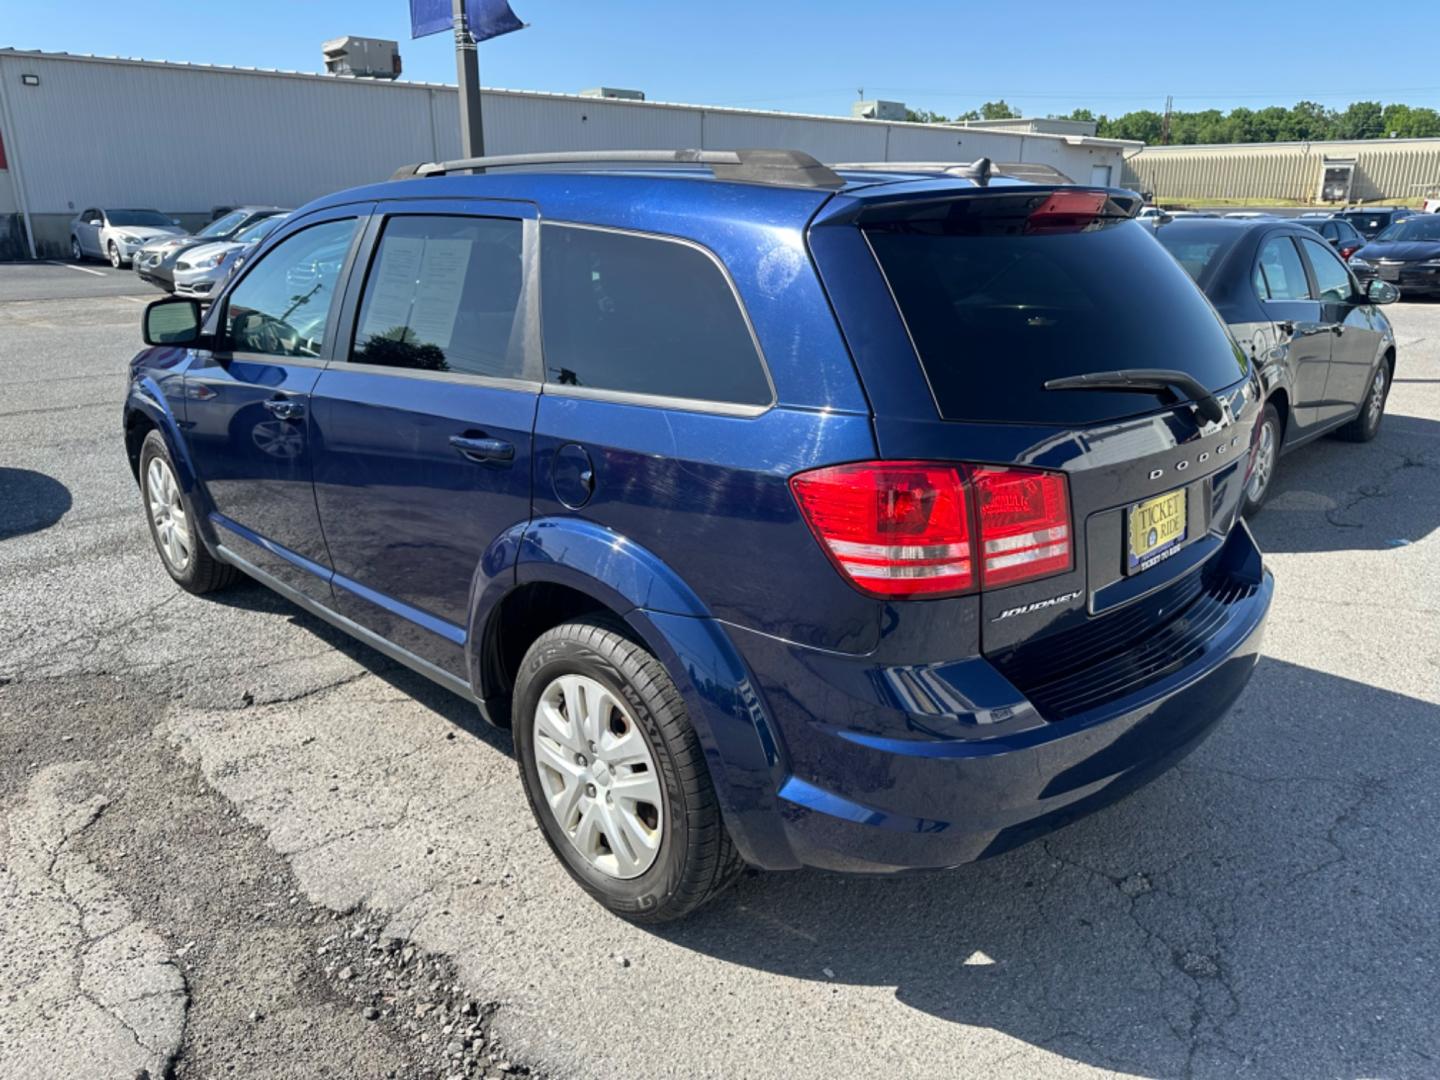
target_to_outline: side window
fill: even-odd
[[[524,377],[524,331],[522,298],[522,222],[515,219],[443,216],[395,216],[387,220],[367,278],[349,361],[410,369],[513,378]]]
[[[1254,286],[1258,297],[1262,300],[1268,300],[1272,298],[1269,289],[1266,277],[1263,268],[1259,262],[1257,262],[1254,271]]]
[[[1268,287],[1268,295],[1262,292],[1262,298],[1273,300],[1296,300],[1311,299],[1307,278],[1298,253],[1290,237],[1280,236],[1267,241],[1261,249],[1259,264]]]
[[[1337,237],[1337,227],[1332,223],[1326,222],[1321,225],[1319,232],[1321,236],[1327,240],[1335,240]]]
[[[1349,272],[1328,246],[1306,238],[1302,240],[1308,257],[1313,269],[1322,301],[1333,303],[1347,303],[1352,297],[1354,290]]]
[[[684,242],[566,225],[541,225],[542,323],[547,383],[751,406],[768,406],[774,398],[765,369],[733,289],[713,258]]]
[[[223,323],[224,347],[231,351],[308,358],[318,357],[323,347],[326,322],[336,293],[337,281],[357,225],[354,218],[317,224],[286,237],[253,266],[229,295]]]

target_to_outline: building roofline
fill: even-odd
[[[1386,138],[1339,140],[1296,140],[1276,142],[1259,142],[1216,144],[1189,144],[1164,146],[1146,145],[1143,153],[1175,154],[1192,151],[1207,151],[1240,149],[1255,150],[1307,147],[1313,150],[1323,150],[1327,148],[1384,146],[1423,143],[1440,145],[1440,137],[1426,137]]]
[[[457,92],[455,84],[347,77],[320,73],[188,62],[0,47],[0,59],[19,58],[168,68],[189,71],[300,79],[334,84],[376,87],[401,87],[414,90]],[[866,125],[891,125],[926,129],[967,130],[958,126],[868,119],[837,115],[746,109],[733,106],[675,102],[584,97],[577,93],[513,89],[487,86],[482,88],[485,94],[576,102],[591,106],[700,110],[731,115],[758,116],[781,119],[822,120],[835,123]],[[1145,146],[1138,141],[1038,132],[1005,131],[975,127],[968,130],[988,134],[1009,135],[1025,139],[1059,140],[1075,145],[1122,149]]]

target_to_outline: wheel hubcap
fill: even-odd
[[[609,876],[621,879],[639,877],[656,861],[663,833],[663,802],[658,771],[649,746],[626,706],[600,682],[587,676],[571,674],[555,678],[543,691],[533,719],[535,757],[542,794],[561,832],[590,865]]]
[[[1367,423],[1372,428],[1378,423],[1383,409],[1387,382],[1386,371],[1383,365],[1375,374],[1372,384],[1372,388],[1367,406]]]
[[[1274,467],[1276,438],[1273,424],[1267,421],[1262,428],[1259,445],[1256,452],[1256,458],[1247,491],[1251,502],[1258,502],[1266,490]]]
[[[192,551],[191,535],[178,484],[171,469],[161,457],[151,458],[146,474],[146,498],[159,549],[167,564],[176,572],[183,572],[190,562]]]

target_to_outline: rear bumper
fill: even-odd
[[[741,633],[739,641],[772,709],[784,743],[789,774],[778,792],[779,826],[796,863],[835,870],[881,872],[954,866],[1002,852],[1121,798],[1172,766],[1205,738],[1244,690],[1258,657],[1274,585],[1247,530],[1239,525],[1216,560],[1223,563],[1225,608],[1220,620],[1209,611],[1202,642],[1188,642],[1184,660],[1121,696],[1074,714],[1047,720],[992,664],[981,658],[911,669],[864,668],[864,659],[806,649]],[[992,736],[977,718],[1009,717]]]

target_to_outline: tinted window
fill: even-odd
[[[1293,300],[1310,299],[1309,285],[1302,263],[1291,239],[1283,236],[1266,241],[1260,253],[1259,264],[1267,289],[1261,293],[1262,299],[1279,300]]]
[[[430,216],[401,216],[388,219],[366,283],[350,361],[413,369],[512,378],[525,375],[522,309],[522,223],[516,219]]]
[[[721,270],[707,254],[687,244],[643,236],[568,226],[542,226],[542,317],[547,381],[567,385],[754,406],[770,405],[773,393],[735,294]]]
[[[276,228],[286,220],[288,214],[277,214],[252,223],[234,235],[233,240],[238,243],[253,243],[266,237]]]
[[[1308,239],[1301,239],[1314,272],[1321,300],[1335,303],[1349,301],[1355,291],[1348,271],[1329,247]]]
[[[120,209],[108,211],[107,216],[110,225],[124,227],[175,227],[172,219],[153,210]]]
[[[1440,241],[1440,215],[1426,215],[1404,219],[1388,227],[1375,239],[1379,242],[1414,241]]]
[[[1129,367],[1161,366],[1185,370],[1213,389],[1229,386],[1244,374],[1244,362],[1217,316],[1179,264],[1135,222],[1123,221],[1063,233],[1027,234],[1025,220],[974,205],[1001,201],[1002,196],[951,201],[923,211],[895,211],[897,219],[868,226],[866,230],[910,331],[941,414],[948,419],[1084,424],[1155,409],[1167,395],[1044,390],[1050,378]]]
[[[1238,233],[1228,230],[1217,230],[1187,223],[1177,228],[1173,223],[1157,230],[1156,237],[1193,279],[1204,284],[1208,272],[1222,261],[1222,257],[1231,249]]]
[[[355,228],[354,218],[314,225],[287,237],[253,266],[228,297],[223,330],[230,350],[280,356],[317,357],[323,346],[326,320],[335,295],[336,286]]]

